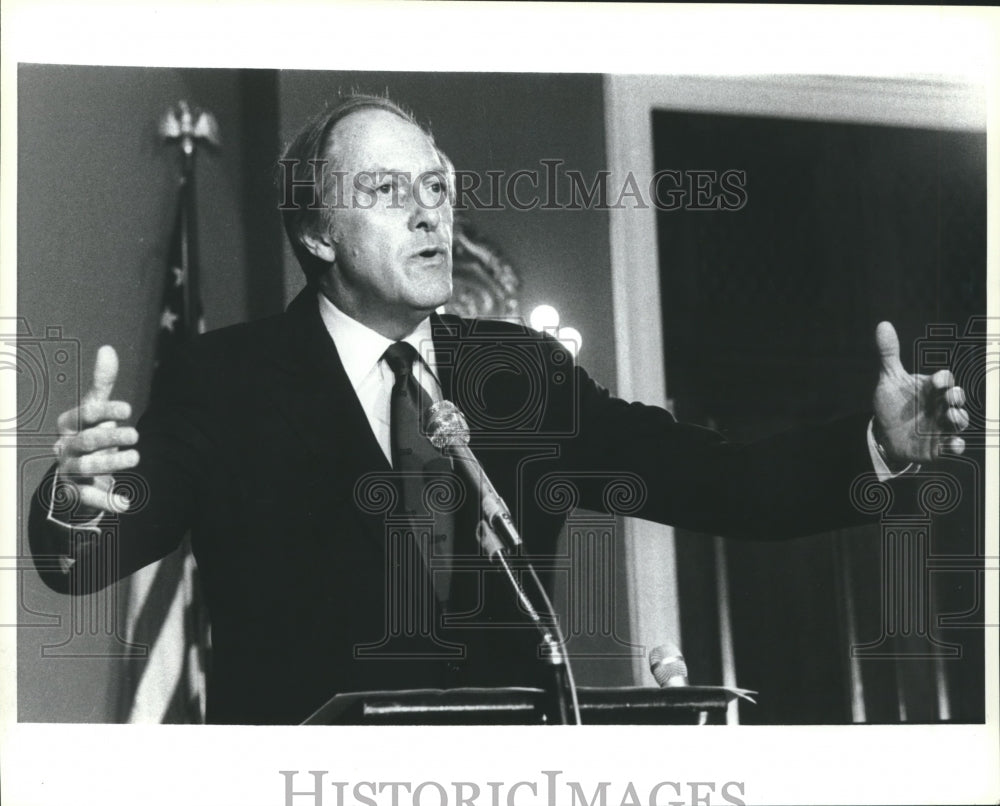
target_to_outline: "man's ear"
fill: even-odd
[[[300,238],[302,245],[312,254],[321,260],[327,263],[334,263],[336,254],[336,250],[333,241],[328,233],[318,234],[311,232],[302,232]]]

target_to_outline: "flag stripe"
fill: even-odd
[[[132,697],[128,722],[191,722],[194,716],[203,721],[205,693],[204,671],[202,661],[203,642],[193,641],[191,637],[204,636],[207,642],[207,626],[198,598],[197,565],[186,545],[173,555],[143,571],[155,569],[156,578],[149,588],[150,596],[137,602],[140,617],[128,634],[133,641],[142,636],[155,636],[146,665],[142,669]],[[156,605],[171,594],[170,607],[165,611]]]
[[[192,696],[189,689],[188,681],[184,676],[177,681],[161,722],[171,724],[181,724],[190,722],[190,714],[197,711],[200,707],[200,697]]]
[[[129,641],[147,643],[157,640],[164,625],[171,616],[156,603],[167,601],[177,587],[183,571],[183,556],[179,550],[154,565],[141,569],[139,573],[144,581],[148,579],[148,584],[143,585],[145,589],[130,597],[132,605],[129,619],[127,623]]]
[[[129,722],[162,722],[167,709],[164,699],[165,692],[176,690],[182,681],[183,665],[186,653],[182,630],[159,630],[137,688],[129,717]],[[177,585],[164,624],[183,622],[183,611],[186,605],[184,585]]]

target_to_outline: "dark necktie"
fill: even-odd
[[[432,477],[451,473],[451,463],[434,448],[424,434],[422,426],[424,416],[432,401],[413,374],[414,363],[418,358],[416,349],[407,342],[396,342],[387,349],[383,356],[395,377],[390,406],[390,442],[393,468],[399,475],[400,506],[414,522],[414,533],[425,563],[430,568],[433,586],[437,598],[443,602],[447,601],[450,587],[451,561],[454,548],[454,518],[448,512],[434,512],[425,499],[425,490]]]

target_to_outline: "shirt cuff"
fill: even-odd
[[[92,531],[99,534],[101,530],[99,525],[105,513],[100,512],[94,517],[83,523],[69,523],[59,519],[55,515],[58,491],[60,484],[59,472],[56,470],[53,477],[51,492],[49,499],[47,514],[46,516],[48,521],[68,529]]]
[[[81,541],[85,543],[92,543],[101,533],[100,523],[104,516],[104,512],[99,512],[95,517],[83,523],[69,523],[56,517],[57,500],[60,483],[58,470],[56,470],[53,479],[46,517],[49,522],[70,531],[74,537],[70,544],[79,546]],[[60,570],[67,574],[76,562],[76,557],[71,555],[59,556]]]
[[[884,482],[901,476],[918,472],[920,468],[920,464],[910,463],[900,471],[893,471],[887,463],[883,448],[879,445],[874,436],[874,418],[869,421],[867,432],[867,442],[870,456],[874,470],[880,482]]]

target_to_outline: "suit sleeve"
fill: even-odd
[[[70,487],[56,487],[54,465],[32,497],[28,523],[29,543],[36,567],[46,585],[60,592],[82,594],[98,590],[175,550],[188,529],[196,523],[204,492],[207,469],[213,460],[214,445],[212,416],[204,401],[205,390],[199,376],[205,375],[186,359],[164,370],[164,383],[138,424],[140,464],[130,471],[115,474],[116,489],[127,493],[133,502],[129,512],[118,515],[106,513],[97,521],[79,514]]]
[[[706,428],[678,423],[665,409],[616,399],[577,367],[574,406],[579,413],[579,427],[566,452],[566,462],[574,471],[605,478],[619,474],[630,474],[641,478],[644,502],[634,514],[642,518],[710,534],[761,539],[781,539],[859,524],[870,519],[851,504],[851,487],[857,477],[873,471],[866,442],[867,414],[860,414],[818,427],[798,429],[745,445],[728,441],[722,434]],[[582,506],[600,511],[609,510],[597,485],[581,484]]]

